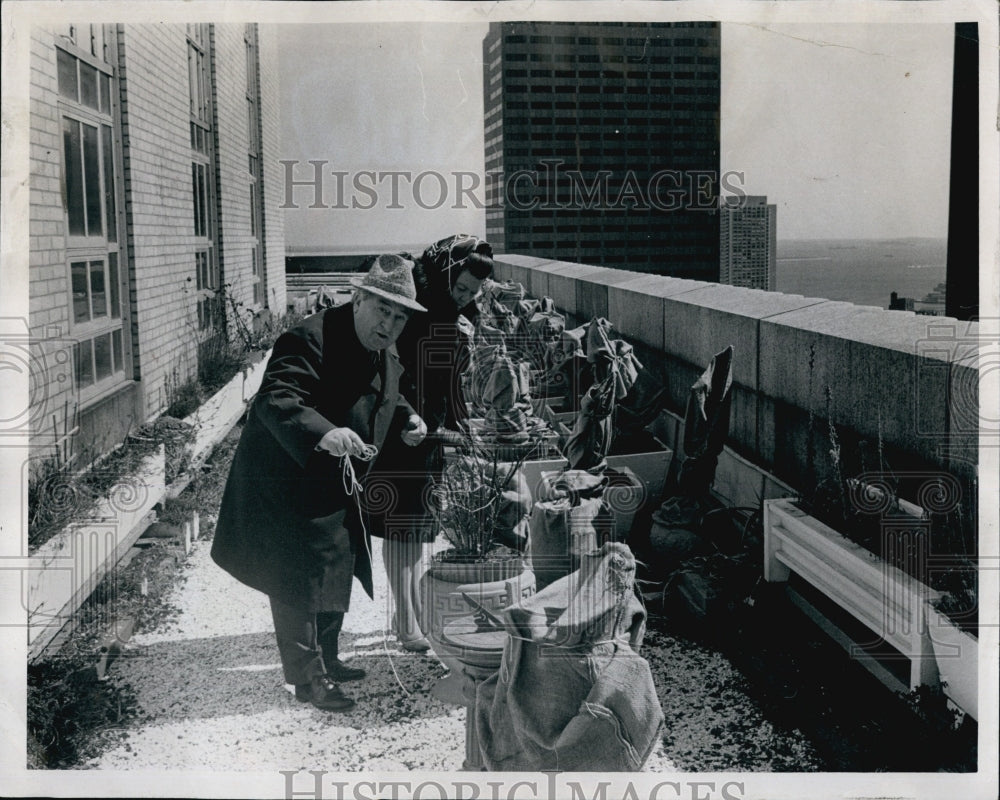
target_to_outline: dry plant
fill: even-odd
[[[504,493],[522,465],[524,456],[512,462],[500,461],[497,449],[480,443],[473,434],[463,435],[465,453],[450,461],[432,487],[433,513],[446,539],[452,547],[451,560],[480,561],[502,546],[497,540],[496,527],[504,502]]]

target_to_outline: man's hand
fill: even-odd
[[[421,443],[427,435],[427,425],[419,415],[413,414],[409,418],[406,427],[402,433],[402,438],[405,444],[409,446],[415,446]]]
[[[345,427],[335,427],[326,433],[317,445],[317,449],[328,452],[335,456],[359,456],[364,452],[366,445],[358,434],[349,428]]]

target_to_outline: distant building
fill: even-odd
[[[776,232],[776,204],[768,204],[766,196],[746,196],[741,198],[729,197],[722,201],[720,216],[720,271],[719,282],[737,286],[774,291],[776,287],[776,267],[777,255]]]
[[[895,292],[891,292],[889,310],[909,310],[921,315],[946,316],[946,282],[938,283],[934,290],[926,295],[921,300],[905,297],[901,297]]]
[[[914,311],[914,302],[912,298],[904,297],[900,297],[897,292],[893,291],[890,296],[889,310],[901,310]]]
[[[231,325],[234,303],[247,315],[285,312],[284,249],[275,37],[256,24],[77,24],[31,30],[29,323],[33,361],[33,398],[39,398],[39,412],[31,420],[31,443],[37,459],[52,455],[51,441],[71,436],[76,453],[93,457],[122,442],[127,432],[163,413],[176,389],[196,376],[201,353]],[[216,294],[225,285],[233,302],[224,307]]]
[[[485,161],[489,180],[486,233],[497,252],[519,253],[612,267],[715,281],[718,277],[719,116],[720,104],[720,28],[715,22],[637,23],[512,22],[491,24],[484,41]]]

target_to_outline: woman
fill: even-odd
[[[484,240],[460,233],[431,244],[415,262],[414,275],[418,302],[428,309],[427,313],[412,316],[395,344],[406,374],[399,389],[425,421],[429,431],[455,430],[466,415],[460,379],[467,354],[460,328],[460,314],[475,315],[475,299],[484,280],[493,273],[492,247]],[[440,442],[432,435],[417,447],[396,447],[389,435],[386,448],[368,479],[365,495],[371,523],[368,529],[383,536],[383,558],[395,607],[393,626],[404,650],[424,652],[430,647],[419,626],[421,599],[418,591],[424,552],[435,535],[426,505],[429,486],[441,468]]]

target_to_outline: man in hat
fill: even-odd
[[[371,446],[380,449],[394,420],[405,444],[415,446],[424,439],[428,428],[398,391],[401,368],[393,345],[412,312],[427,310],[417,302],[411,262],[395,254],[375,257],[351,302],[314,315],[278,338],[239,442],[221,504],[211,555],[217,564],[240,581],[269,595],[285,680],[295,686],[295,698],[328,711],[348,711],[355,703],[340,690],[339,682],[363,679],[365,671],[346,665],[338,659],[338,638],[351,593],[352,575],[359,579],[369,596],[373,596],[370,544],[351,491],[354,474],[359,481],[372,455]]]

